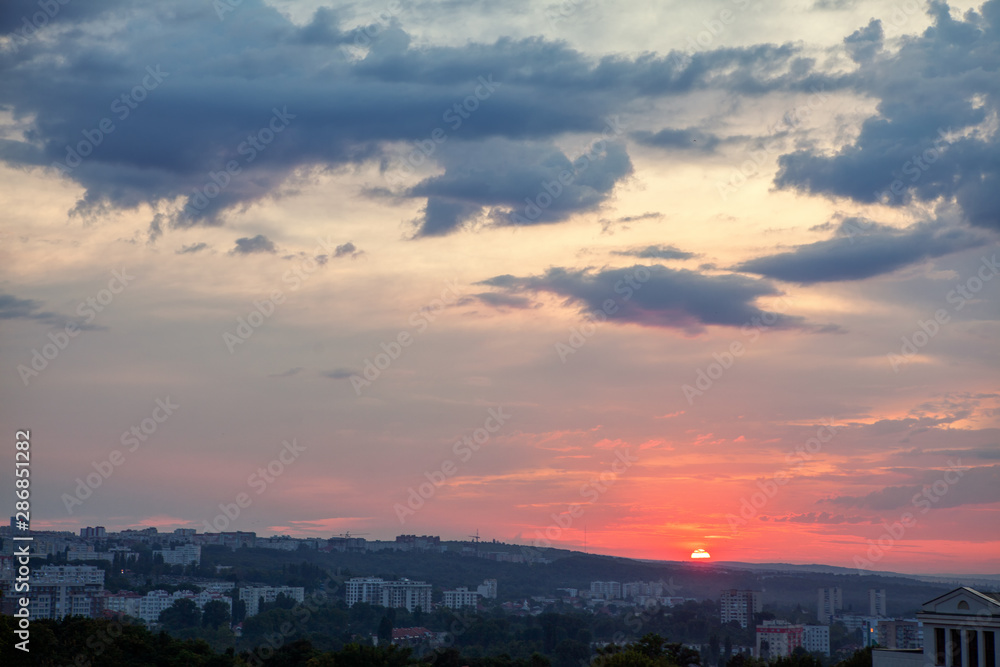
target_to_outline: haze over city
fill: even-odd
[[[1000,195],[998,88],[1000,2],[722,0],[696,3],[396,2],[361,4],[282,0],[64,3],[39,27],[37,2],[14,1],[0,12],[0,423],[31,432],[32,529],[77,531],[82,526],[246,531],[295,537],[437,535],[446,540],[483,539],[644,559],[804,563],[909,573],[996,573],[1000,546],[998,339]],[[4,463],[4,486],[14,486],[14,468]]]

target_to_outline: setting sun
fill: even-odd
[[[709,553],[705,550],[700,548],[695,550],[691,553],[691,559],[707,559],[711,557]]]

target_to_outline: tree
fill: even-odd
[[[201,617],[201,612],[194,601],[188,598],[180,598],[174,602],[171,606],[161,612],[159,618],[159,622],[163,624],[165,630],[172,632],[196,628],[200,625]]]
[[[231,615],[229,606],[220,600],[211,600],[205,604],[202,610],[202,625],[207,628],[217,628],[221,626],[229,624]]]
[[[392,643],[393,625],[388,616],[383,616],[379,624],[377,633],[379,645],[387,645]]]

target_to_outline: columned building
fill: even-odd
[[[924,647],[922,651],[904,651],[884,649],[876,649],[873,653],[873,667],[997,667],[999,658],[996,640],[1000,634],[1000,593],[985,593],[966,587],[961,587],[925,603],[916,617],[923,625]]]

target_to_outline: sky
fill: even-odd
[[[867,571],[997,573],[1000,550],[1000,321],[1000,119],[1000,2],[793,0],[470,2],[410,0],[354,4],[283,0],[168,0],[156,3],[11,1],[0,12],[0,416],[6,439],[30,430],[31,516],[34,529],[181,527],[305,536],[426,534],[578,549],[637,558],[683,560],[702,548],[715,560],[830,564]],[[0,474],[14,486],[12,447]]]

